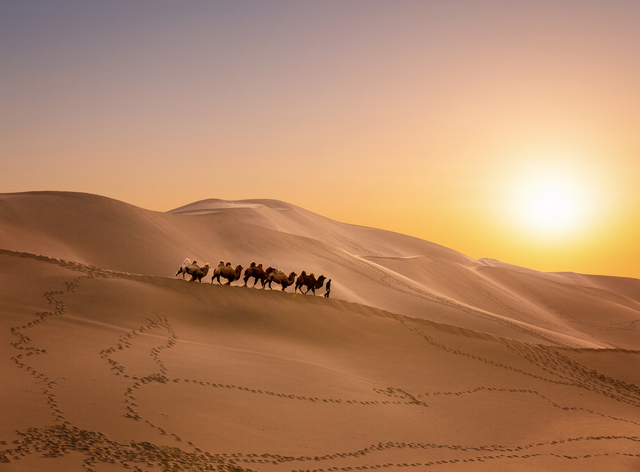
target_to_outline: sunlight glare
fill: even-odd
[[[532,182],[528,185],[524,199],[523,206],[525,212],[531,219],[533,224],[540,225],[550,228],[557,228],[570,224],[575,217],[579,206],[576,193],[569,189],[561,187],[559,184],[551,182]]]
[[[512,195],[512,209],[514,216],[528,234],[551,236],[556,237],[569,234],[580,230],[585,222],[589,213],[590,199],[586,181],[581,181],[580,177],[575,171],[557,166],[545,166],[545,168],[530,172],[516,180]]]

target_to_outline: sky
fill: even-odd
[[[305,1],[28,1],[0,1],[0,193],[46,190],[93,192],[152,210],[165,211],[206,198],[238,199],[267,198],[282,200],[339,221],[385,229],[435,242],[476,258],[489,258],[542,271],[564,271],[640,278],[640,3],[636,0],[593,0]]]

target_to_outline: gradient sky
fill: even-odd
[[[161,212],[204,198],[271,198],[283,200],[340,221],[388,229],[442,244],[476,258],[487,257],[535,269],[640,277],[640,1],[576,1],[348,1],[55,1],[19,1],[0,2],[0,192],[64,190],[96,193]],[[549,181],[570,190],[573,205],[558,223],[542,223],[527,205],[523,192]]]

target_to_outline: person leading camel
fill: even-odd
[[[326,292],[324,295],[324,297],[329,298],[330,293],[331,289],[331,279],[330,279],[326,282],[325,286],[326,288]]]

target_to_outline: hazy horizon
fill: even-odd
[[[335,220],[399,232],[437,243],[475,258],[489,258],[542,271],[564,271],[640,278],[640,158],[640,30],[640,3],[630,1],[490,2],[197,2],[113,2],[97,4],[71,1],[17,2],[0,5],[0,104],[0,192],[71,191],[95,193],[152,210],[166,211],[206,198],[237,200],[259,198],[283,200]]]

